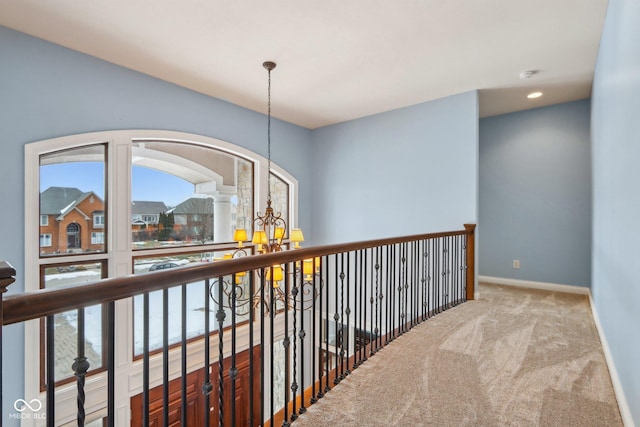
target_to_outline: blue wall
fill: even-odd
[[[17,281],[10,288],[10,293],[23,291],[24,251],[24,145],[29,142],[80,133],[119,129],[164,129],[200,134],[225,140],[266,156],[266,119],[263,115],[94,58],[5,28],[0,27],[0,177],[2,239],[0,239],[0,259],[10,261],[18,271]],[[274,161],[296,177],[300,183],[299,223],[306,230],[310,229],[311,160],[310,131],[275,119],[272,125]],[[4,330],[4,365],[3,369],[4,395],[3,414],[14,413],[13,402],[23,396],[24,346],[21,325]],[[263,72],[259,58],[256,63],[256,72]]]
[[[463,229],[463,223],[477,223],[478,112],[477,91],[463,94],[375,115],[314,130],[312,135],[314,163],[313,167],[314,193],[312,213],[316,242],[323,243],[353,241],[439,231]]]
[[[589,126],[590,102],[585,100],[488,118],[480,120],[479,213],[479,275],[568,285],[591,286],[591,170]],[[520,269],[513,269],[513,260],[520,260]]]
[[[606,337],[635,425],[640,425],[640,335],[637,328],[640,324],[640,277],[638,270],[640,251],[638,227],[640,216],[640,1],[610,0],[598,56],[593,86],[592,105],[593,182],[594,190],[593,221],[593,293],[596,310]]]

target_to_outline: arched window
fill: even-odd
[[[25,210],[30,213],[26,221],[25,240],[25,290],[33,290],[34,284],[42,288],[80,283],[215,259],[232,246],[233,231],[237,228],[251,228],[252,218],[266,207],[267,182],[272,181],[271,193],[278,210],[287,218],[290,227],[296,227],[296,179],[272,162],[272,180],[268,180],[267,159],[248,150],[223,141],[198,135],[166,131],[137,131],[127,130],[76,135],[28,144],[25,149]],[[135,330],[138,302],[134,299],[116,305],[116,317],[130,322],[118,329],[117,366],[131,364],[139,351],[139,333]],[[90,363],[89,375],[99,373],[103,364],[103,307],[95,306],[85,308],[86,353]],[[41,385],[40,366],[40,326],[30,323],[25,326],[26,353],[25,388],[27,395],[38,395]],[[56,345],[66,346],[68,354],[74,354],[76,345],[77,312],[56,314]],[[60,360],[56,362],[56,380],[72,381],[72,361]],[[202,328],[195,323],[189,332],[191,337],[202,333]],[[193,302],[195,311],[201,303],[199,293]],[[69,413],[76,411],[71,404]]]

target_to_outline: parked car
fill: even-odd
[[[149,271],[153,271],[169,269],[173,268],[178,267],[178,264],[173,262],[160,262],[162,263],[157,263],[152,265],[149,269]]]

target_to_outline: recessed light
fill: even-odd
[[[543,94],[542,92],[538,91],[534,92],[533,92],[527,95],[527,98],[532,99],[538,98],[542,96]]]

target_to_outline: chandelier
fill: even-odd
[[[271,187],[271,71],[276,67],[276,63],[271,61],[266,61],[262,65],[268,72],[267,135],[267,168],[268,174],[267,197],[267,204],[264,214],[258,213],[252,224],[252,243],[256,245],[256,250],[260,253],[266,253],[277,252],[283,250],[282,244],[287,235],[288,227],[287,223],[280,212],[275,212],[272,206]],[[298,248],[300,242],[304,241],[304,237],[301,229],[297,228],[292,228],[289,238],[290,242],[294,243],[294,247]],[[238,243],[238,248],[243,248],[243,242],[247,240],[247,230],[243,228],[235,229],[233,240]]]
[[[258,288],[252,295],[247,272],[240,272],[233,275],[233,280],[220,280],[210,286],[210,295],[215,302],[233,310],[239,315],[245,315],[251,310],[264,306],[264,315],[275,314],[286,307],[295,310],[306,310],[312,307],[310,303],[316,298],[323,284],[319,278],[320,266],[320,257],[297,262],[289,271],[279,263],[266,268],[258,274],[260,280],[263,274],[265,286]],[[266,208],[263,214],[259,212],[252,222],[252,235],[251,240],[259,254],[263,254],[282,251],[287,246],[282,243],[288,238],[296,250],[304,240],[301,228],[292,228],[288,234],[288,223],[280,212],[275,212],[272,206],[271,187],[271,72],[276,66],[276,62],[267,61],[262,64],[268,73],[267,136],[267,168],[268,178]],[[239,228],[234,231],[233,240],[237,242],[237,248],[231,253],[226,253],[222,259],[230,259],[248,255],[243,243],[248,240],[247,229]],[[286,274],[290,275],[292,286],[288,296],[280,285]]]

